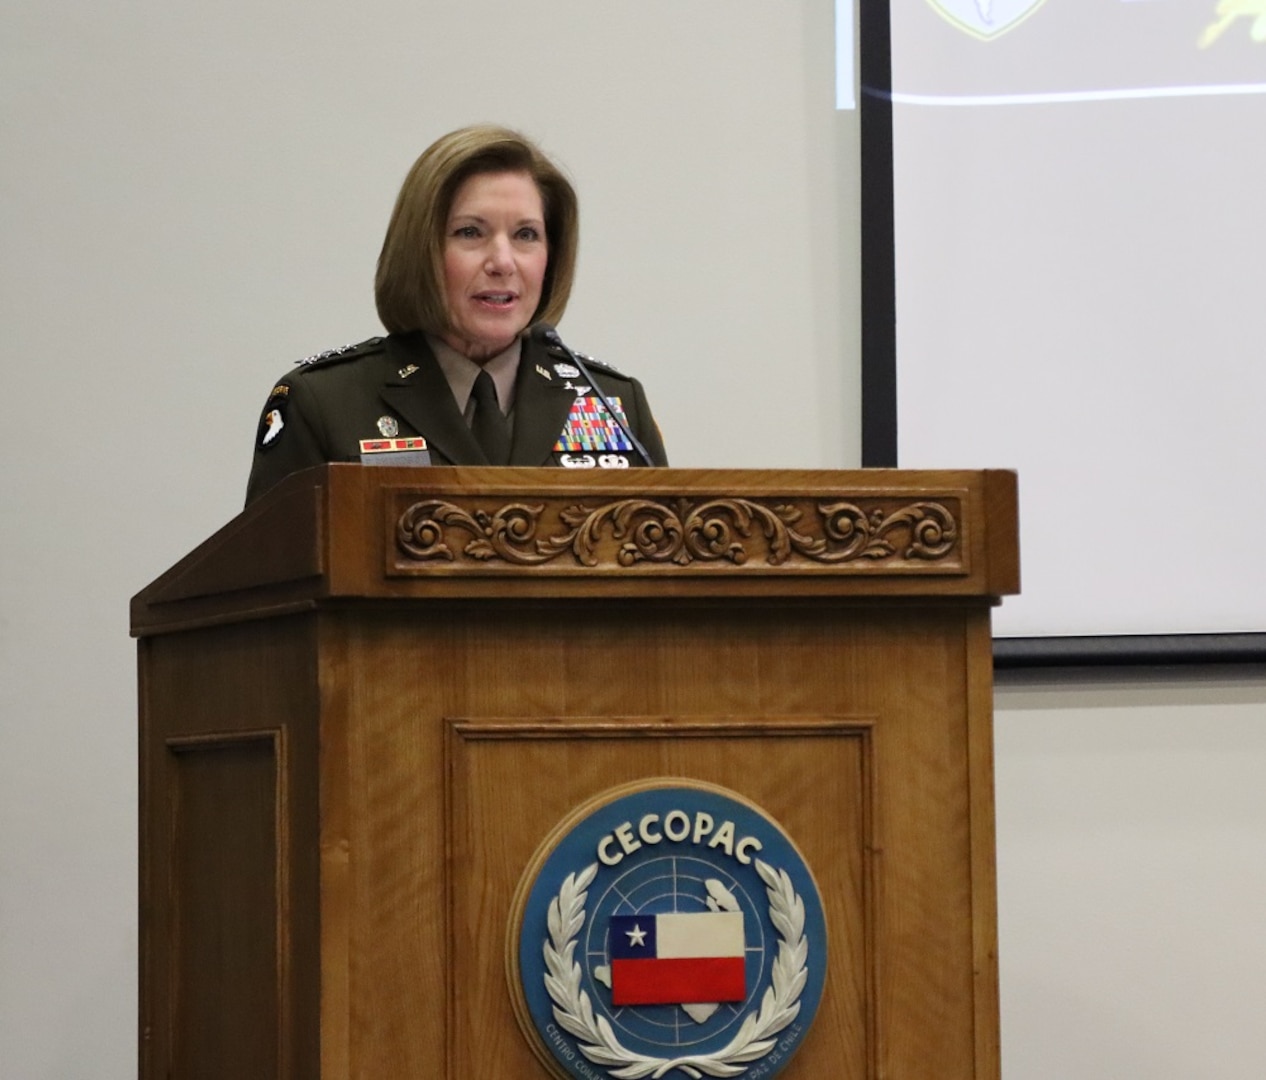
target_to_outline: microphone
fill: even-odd
[[[654,466],[647,451],[621,417],[620,413],[613,406],[599,385],[593,374],[579,356],[564,343],[554,326],[543,322],[535,325],[530,332],[532,336],[545,344],[562,350],[589,383],[592,389],[629,443],[641,458],[644,466]]]

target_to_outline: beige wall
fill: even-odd
[[[1195,669],[1003,674],[996,695],[998,857],[1004,1077],[1026,1080],[1158,1080],[1255,1080],[1266,1065],[1266,921],[1266,673],[1263,669]]]

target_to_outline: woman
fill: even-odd
[[[639,381],[592,360],[582,362],[627,426],[614,423],[587,378],[548,325],[561,318],[572,286],[578,239],[578,206],[572,185],[538,148],[518,133],[499,127],[475,125],[437,139],[414,164],[398,196],[378,262],[375,286],[378,313],[389,335],[308,358],[274,387],[263,409],[247,493],[248,504],[291,472],[332,460],[390,464],[495,464],[579,467],[667,464],[664,448]]]

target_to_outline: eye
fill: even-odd
[[[465,224],[454,228],[450,234],[453,238],[470,239],[477,239],[480,235],[480,230],[475,224]]]
[[[527,241],[538,241],[542,238],[541,231],[534,226],[523,226],[515,233],[516,239]]]

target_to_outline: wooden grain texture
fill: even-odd
[[[216,1071],[216,1063],[270,1039],[268,1076],[319,1076],[319,993],[317,833],[316,659],[310,627],[289,620],[286,625],[249,624],[146,640],[141,651],[140,1063],[142,1077],[254,1075],[254,1071]],[[235,1036],[210,1038],[229,1017]],[[218,1053],[205,1053],[208,1042],[222,1044]],[[203,981],[203,971],[220,973]]]
[[[174,947],[170,962],[172,1074],[192,1080],[212,1080],[226,1072],[272,1080],[280,1075],[278,1024],[284,977],[277,934],[284,921],[280,912],[278,786],[282,765],[276,731],[168,742],[173,774],[170,815],[173,831],[170,904]]]
[[[352,999],[379,995],[373,1015],[358,1016],[356,1057],[372,1072],[394,1060],[425,1070],[443,1046],[451,1074],[544,1075],[518,1032],[502,968],[510,897],[539,839],[576,803],[618,783],[645,776],[684,776],[721,784],[752,799],[787,827],[824,883],[847,963],[833,969],[823,1014],[787,1076],[815,1076],[827,1060],[850,1060],[859,1076],[916,1075],[920,1062],[940,1061],[945,1077],[991,1076],[990,1063],[977,1060],[977,1029],[996,1025],[996,1016],[976,1017],[977,921],[993,902],[981,894],[981,844],[973,845],[973,818],[991,815],[991,792],[970,787],[972,761],[981,751],[968,746],[964,613],[766,606],[754,613],[761,635],[746,634],[709,606],[587,613],[580,628],[567,627],[568,605],[519,612],[514,622],[448,605],[431,614],[350,619],[349,709],[359,717],[349,756],[352,820]],[[832,740],[779,730],[829,717],[847,716],[866,737]],[[435,987],[450,986],[447,1012],[433,1007]],[[686,729],[704,723],[733,729],[706,737]]]
[[[449,744],[451,799],[450,847],[455,857],[449,899],[458,970],[489,970],[517,949],[517,930],[511,896],[533,872],[535,862],[523,863],[523,851],[534,836],[542,838],[586,800],[615,786],[639,782],[716,784],[764,809],[778,806],[777,818],[813,869],[826,913],[829,942],[812,942],[813,961],[831,957],[820,1020],[800,1067],[806,1070],[832,1063],[845,1075],[865,1076],[868,1045],[865,934],[852,931],[872,924],[866,878],[869,837],[868,718],[776,717],[629,717],[609,719],[554,718],[542,721],[453,723]],[[487,986],[480,1005],[455,1017],[456,1074],[486,1075],[509,1051],[488,1044],[480,1017],[494,1019],[493,1030],[510,1032],[507,1041],[529,1047],[529,1038],[514,1039],[507,1008],[519,1016],[515,974],[507,969],[506,984]],[[508,930],[500,944],[485,931],[489,916]],[[531,1075],[520,1051],[507,1075]],[[807,788],[819,793],[813,800],[802,798]]]
[[[1017,508],[1014,474],[1000,471],[594,470],[459,468],[413,469],[327,465],[287,478],[132,599],[132,632],[145,634],[310,609],[329,599],[475,597],[518,599],[613,597],[959,597],[1004,595],[1018,591]],[[575,543],[558,547],[560,537],[579,530]],[[567,514],[591,518],[583,531]],[[444,551],[418,554],[430,544]]]
[[[133,631],[141,636],[141,1077],[250,1075],[295,1080],[374,1080],[385,1076],[529,1079],[551,1075],[518,1025],[505,959],[515,893],[543,838],[583,802],[625,783],[667,776],[720,785],[755,803],[787,829],[825,894],[831,962],[818,1019],[784,1073],[788,1080],[917,1077],[994,1080],[999,1076],[989,607],[1017,585],[1014,477],[996,473],[766,473],[671,470],[595,481],[535,470],[429,470],[327,468],[289,480],[135,599]],[[455,574],[393,573],[400,500],[527,500],[534,492],[554,499],[635,498],[638,483],[658,505],[725,494],[772,506],[781,498],[959,499],[956,566],[825,572],[808,557],[795,566],[692,562],[630,577],[618,565],[618,537],[602,533],[597,568],[549,572],[504,560],[491,574],[471,564]],[[248,559],[262,523],[297,533],[263,548],[257,565],[223,570],[224,552]]]

